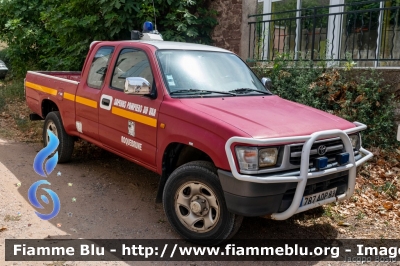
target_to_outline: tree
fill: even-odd
[[[210,33],[217,23],[215,18],[216,12],[208,10],[208,0],[155,0],[154,7],[152,0],[135,1],[131,0],[72,0],[68,1],[52,0],[35,0],[28,2],[24,0],[5,0],[5,4],[0,6],[0,39],[7,42],[13,55],[12,64],[19,74],[25,74],[26,66],[23,55],[29,54],[29,67],[51,70],[80,70],[91,42],[97,40],[126,40],[130,38],[130,31],[134,29],[140,30],[144,21],[149,20],[154,22],[154,12],[157,17],[157,28],[162,33],[165,40],[211,43]],[[28,9],[30,13],[24,13]]]
[[[40,58],[46,54],[42,47],[56,42],[54,35],[52,33],[45,29],[44,25],[40,19],[40,13],[46,9],[42,0],[33,0],[29,1],[21,0],[0,0],[0,39],[8,44],[7,53],[11,62],[11,66],[15,74],[25,74],[28,66],[33,69],[37,69],[41,67]]]

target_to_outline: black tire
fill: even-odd
[[[43,138],[44,146],[47,146],[48,140],[48,136],[47,129],[49,129],[57,136],[59,140],[58,153],[58,163],[63,163],[68,162],[71,158],[74,146],[74,138],[67,134],[63,126],[62,120],[59,111],[54,111],[47,114],[44,124],[43,129]]]
[[[218,245],[233,236],[239,228],[243,217],[230,213],[227,208],[220,182],[216,173],[216,168],[212,163],[203,161],[194,161],[183,165],[177,168],[168,179],[164,188],[163,199],[163,204],[164,210],[169,221],[173,228],[185,239],[196,244],[207,245]],[[196,213],[195,210],[205,210]]]
[[[232,229],[230,233],[226,239],[230,239],[237,233],[240,228],[244,217],[239,215],[235,215],[235,221]],[[216,174],[217,173],[217,169],[214,164],[211,163],[207,161],[198,161],[195,163],[199,166],[206,168],[210,171]]]

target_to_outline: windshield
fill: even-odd
[[[230,53],[205,51],[169,50],[159,50],[157,53],[158,60],[162,69],[163,77],[170,94],[174,97],[188,97],[221,96],[255,95],[270,94],[260,81],[244,62],[235,55]]]

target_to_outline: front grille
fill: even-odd
[[[314,159],[323,156],[327,157],[330,163],[332,163],[336,161],[336,160],[335,156],[340,153],[344,152],[344,147],[343,143],[341,139],[335,139],[337,140],[324,141],[318,142],[313,144],[311,149],[310,158],[310,163],[312,163]],[[304,145],[297,145],[295,146],[291,146],[290,149],[290,160],[289,160],[292,165],[300,165],[301,161],[301,154],[303,146]],[[320,146],[322,145],[326,146],[327,152],[323,155],[319,155],[317,152],[318,147]]]

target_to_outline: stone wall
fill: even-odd
[[[211,2],[211,9],[218,11],[218,24],[215,28],[212,34],[212,38],[215,46],[223,48],[239,54],[240,50],[241,34],[242,12],[242,0],[215,0]]]
[[[239,54],[240,50],[241,31],[242,17],[242,0],[215,0],[211,2],[211,8],[218,11],[218,24],[215,28],[211,36],[214,42],[214,45],[231,51],[235,53]]]
[[[210,7],[218,12],[218,24],[215,28],[212,34],[212,38],[215,46],[229,50],[239,55],[241,58],[245,60],[247,56],[248,42],[247,43],[249,29],[248,22],[249,20],[248,15],[255,14],[257,6],[257,0],[212,0]]]

